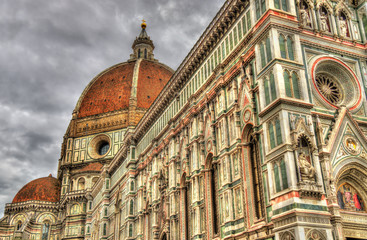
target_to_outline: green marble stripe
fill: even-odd
[[[314,205],[310,204],[297,203],[293,203],[291,204],[286,206],[282,208],[274,210],[273,212],[273,216],[274,215],[280,214],[285,212],[296,208],[301,209],[309,210],[322,211],[328,211],[327,207],[325,206]]]

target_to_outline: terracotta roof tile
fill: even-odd
[[[84,96],[80,105],[79,110],[78,117],[81,118],[129,108],[129,103],[131,95],[132,80],[134,73],[134,67],[137,61],[131,61],[133,62],[121,63],[107,70],[97,78]],[[148,109],[154,101],[170,78],[173,73],[169,68],[160,63],[147,60],[143,60],[140,64],[138,79],[137,94],[137,107],[139,108]]]
[[[78,117],[81,118],[85,117],[109,112],[123,109],[128,108],[129,104],[129,100],[130,96],[133,73],[135,62],[131,62],[129,63],[120,64],[116,67],[111,69],[99,77],[90,88],[87,93],[84,97],[80,106],[79,111]]]
[[[79,173],[84,172],[95,171],[99,171],[97,172],[101,171],[101,170],[103,166],[101,163],[97,162],[93,163],[91,163],[81,169],[77,171]]]
[[[160,64],[144,60],[141,62],[140,67],[138,86],[137,97],[137,108],[143,108],[148,109],[157,97],[163,88],[171,77],[173,73],[165,67]]]
[[[50,176],[33,180],[27,184],[17,193],[12,202],[13,203],[18,203],[28,201],[36,200],[40,201],[57,202],[60,200],[60,193],[61,189],[59,180],[55,178],[50,175]]]

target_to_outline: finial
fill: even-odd
[[[145,20],[143,18],[141,26],[143,30],[144,29],[145,29],[147,25]]]

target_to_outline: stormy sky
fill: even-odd
[[[155,57],[172,68],[176,69],[223,4],[224,0],[92,0],[65,0],[61,1],[39,0],[1,0],[0,5],[0,217],[3,216],[5,203],[10,203],[19,189],[33,179],[56,174],[62,139],[71,118],[71,114],[80,95],[88,83],[101,71],[117,63],[126,61],[132,51],[131,46],[135,37],[139,34],[141,20],[145,19],[148,25],[147,31],[156,46]]]

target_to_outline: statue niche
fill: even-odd
[[[298,158],[300,176],[302,181],[315,181],[315,176],[316,172],[314,166],[313,167],[312,155],[311,153],[309,144],[304,136],[302,136],[299,141]]]
[[[307,27],[311,28],[312,27],[310,14],[310,10],[308,5],[305,1],[301,1],[303,2],[300,2],[300,11],[299,9],[300,17],[300,25],[303,27]]]
[[[311,116],[302,116],[294,114],[291,114],[290,117],[291,134],[292,140],[298,180],[298,185],[300,192],[300,196],[304,197],[320,199],[322,195],[323,190],[321,185],[317,181],[316,169],[314,163],[315,159],[315,155],[317,151],[315,140],[315,136],[313,128],[313,121]]]
[[[331,32],[330,30],[330,26],[329,13],[323,5],[320,9],[319,13],[320,19],[320,30],[323,32]]]

